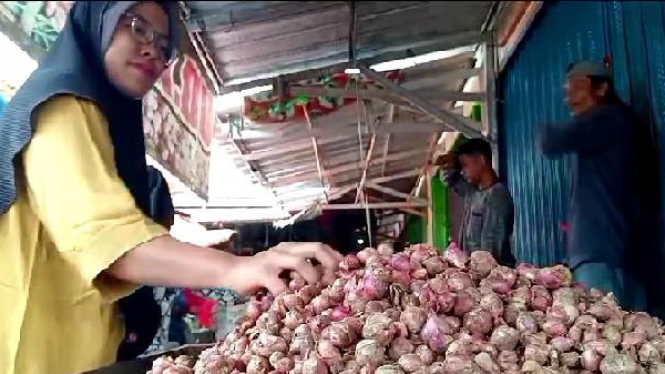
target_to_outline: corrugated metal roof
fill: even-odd
[[[369,1],[345,2],[281,1],[225,1],[217,2],[185,1],[185,12],[190,29],[203,44],[223,85],[222,92],[275,83],[272,78],[279,76],[284,85],[345,70],[353,54],[360,63],[369,66],[390,61],[477,44],[481,41],[481,30],[495,1],[425,1],[395,2]],[[263,186],[278,203],[290,210],[302,210],[314,202],[341,199],[353,203],[357,186],[362,177],[367,153],[372,137],[376,138],[366,179],[403,194],[410,193],[426,161],[436,134],[445,128],[413,106],[405,108],[403,99],[393,95],[390,100],[374,98],[347,105],[330,114],[312,118],[312,132],[306,122],[267,124],[249,124],[240,137],[224,137],[225,129],[218,131],[217,142],[256,186]],[[474,76],[474,52],[472,47],[451,57],[402,70],[402,86],[439,108],[451,108],[450,92],[460,92],[467,78]],[[393,194],[367,189],[371,200],[391,201],[402,200]],[[358,134],[358,107],[361,103],[367,106],[362,108],[361,135]],[[385,119],[394,114],[392,124]],[[311,136],[316,138],[316,152]],[[365,109],[372,113],[366,119]]]
[[[357,60],[370,60],[375,63],[409,57],[413,54],[421,54],[433,51],[450,49],[477,40],[493,1],[398,1],[394,2],[374,1],[340,2],[286,1],[185,1],[189,11],[188,22],[193,32],[201,32],[209,50],[215,57],[217,66],[225,85],[245,80],[252,80],[325,67],[350,61],[350,40],[355,37],[354,49]]]
[[[346,195],[354,197],[357,185],[362,177],[365,159],[374,132],[367,132],[367,123],[373,124],[377,118],[388,119],[391,104],[377,99],[371,99],[365,102],[350,103],[330,114],[311,118],[314,131],[324,131],[324,135],[316,137],[323,172],[324,186],[320,181],[314,149],[306,121],[281,124],[248,124],[246,130],[263,134],[257,139],[243,139],[241,130],[239,138],[222,140],[228,144],[233,143],[241,150],[248,162],[263,179],[263,184],[273,191],[278,201],[291,211],[305,208],[314,202],[339,199]],[[398,108],[394,112],[393,127],[383,133],[380,126],[390,126],[389,122],[377,126],[375,143],[367,173],[368,181],[380,181],[383,186],[405,193],[411,192],[420,170],[426,161],[435,130],[415,130],[410,127],[425,124],[441,130],[441,125],[436,125],[432,119],[421,114]],[[473,52],[462,52],[447,59],[427,63],[400,71],[404,76],[403,86],[421,87],[420,93],[429,93],[431,98],[437,97],[438,93],[461,90],[465,79],[440,79],[453,72],[473,68]],[[361,134],[358,133],[358,110],[360,104],[371,108],[372,118],[361,120]],[[371,191],[385,201],[396,201],[397,197]],[[438,84],[428,85],[421,82],[434,82]]]

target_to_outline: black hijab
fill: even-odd
[[[16,199],[17,168],[21,167],[20,154],[29,142],[35,130],[35,109],[50,98],[62,94],[69,94],[94,102],[101,109],[109,124],[109,130],[115,151],[115,160],[118,173],[134,198],[137,205],[145,214],[150,214],[150,201],[143,129],[142,100],[125,96],[114,87],[106,76],[103,63],[104,53],[108,43],[109,30],[114,30],[121,14],[138,2],[130,1],[77,1],[71,9],[66,23],[55,43],[33,73],[18,91],[7,106],[0,121],[0,214],[6,213]],[[166,11],[170,20],[170,38],[173,51],[177,41],[176,10],[174,2],[158,2]],[[74,123],[61,125],[80,126]]]

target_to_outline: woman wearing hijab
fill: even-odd
[[[94,369],[114,362],[124,332],[116,301],[134,291],[140,284],[192,288],[230,288],[247,295],[265,289],[274,294],[282,292],[286,285],[280,274],[295,270],[311,283],[322,277],[330,279],[340,256],[330,248],[318,243],[286,243],[250,258],[182,243],[169,236],[166,229],[149,219],[149,196],[142,124],[141,98],[153,85],[174,55],[176,35],[176,13],[169,2],[81,2],[75,3],[57,41],[36,70],[6,107],[0,122],[0,248],[3,252],[0,268],[0,374],[72,374]],[[312,258],[322,265],[318,268],[308,262]]]

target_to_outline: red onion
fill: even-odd
[[[303,323],[304,319],[303,314],[297,311],[290,311],[288,312],[287,312],[283,322],[286,327],[292,330],[296,328],[298,326]]]
[[[320,358],[329,366],[334,366],[338,365],[341,360],[341,354],[338,349],[331,341],[324,339],[320,339],[317,344],[317,352]]]
[[[365,365],[370,364],[379,365],[383,363],[385,359],[384,355],[385,351],[383,347],[373,340],[367,339],[369,340],[363,340],[358,343],[355,350],[356,360],[360,365]]]
[[[308,358],[302,362],[302,374],[328,374],[328,368],[322,359],[315,354],[310,354]]]
[[[403,370],[401,369],[399,365],[384,365],[380,366],[376,369],[375,374],[404,374]]]
[[[590,349],[585,349],[581,356],[581,363],[583,368],[589,371],[593,372],[598,370],[600,365],[601,356],[597,354],[594,350]]]
[[[423,326],[427,320],[427,311],[419,307],[411,306],[405,309],[401,314],[400,321],[405,324],[409,331],[413,334],[418,334]]]
[[[331,313],[331,319],[334,321],[340,321],[344,319],[349,316],[351,310],[348,306],[342,305],[338,305],[340,306],[335,307]]]
[[[361,265],[361,263],[357,256],[353,255],[348,255],[341,261],[339,265],[340,269],[348,271],[358,269]]]
[[[418,268],[420,269],[416,269],[412,270],[410,274],[411,278],[419,280],[424,280],[428,279],[428,274],[427,270],[423,268]]]
[[[560,353],[564,353],[568,352],[573,349],[574,345],[575,345],[575,341],[567,337],[561,336],[559,336],[554,338],[550,341],[550,345]]]
[[[434,354],[430,348],[426,345],[420,345],[415,348],[415,352],[414,353],[418,355],[423,363],[423,364],[427,365],[431,364],[434,360],[435,358]]]
[[[357,334],[361,334],[362,332],[364,323],[358,318],[354,316],[350,316],[345,319],[342,322],[350,327],[353,332]]]
[[[496,328],[491,335],[490,342],[497,347],[500,351],[510,351],[514,350],[518,343],[520,338],[520,333],[515,329],[509,326],[505,325],[501,325]]]
[[[452,293],[446,292],[436,296],[436,304],[437,308],[436,308],[439,313],[448,313],[453,309],[456,304],[456,296]]]
[[[377,248],[377,252],[382,255],[389,255],[387,256],[393,255],[394,251],[393,244],[389,242],[384,242],[379,244]]]
[[[464,316],[463,323],[464,327],[472,334],[488,334],[492,329],[492,317],[490,313],[485,310],[480,309],[476,309],[468,313]]]
[[[323,335],[330,340],[332,344],[338,347],[342,348],[346,347],[355,342],[356,336],[355,332],[351,328],[348,324],[341,322],[334,322],[327,328],[327,335]]]
[[[455,374],[472,373],[474,365],[470,356],[466,355],[460,355],[456,356],[447,356],[443,364],[444,369],[446,373]]]
[[[374,300],[370,301],[368,301],[367,306],[366,304],[364,313],[370,315],[368,314],[380,313],[385,311],[389,308],[390,304],[387,301],[383,300],[380,301]]]
[[[662,359],[662,355],[658,348],[653,344],[649,342],[645,342],[640,348],[638,352],[639,361],[643,364],[648,365],[653,365],[660,362]]]
[[[472,296],[466,292],[462,292],[457,295],[453,311],[454,316],[462,316],[475,308],[475,302]]]
[[[388,355],[392,360],[396,361],[402,356],[413,352],[414,348],[410,340],[405,338],[399,337],[394,339],[391,344],[388,350]]]
[[[444,255],[444,259],[451,264],[457,268],[464,269],[468,260],[468,256],[463,251],[459,249],[455,243],[451,243],[451,244],[446,251]]]
[[[391,274],[391,279],[393,283],[397,283],[405,285],[409,285],[411,281],[411,276],[409,272],[407,271],[401,271],[393,270]]]
[[[414,372],[421,367],[423,363],[419,355],[415,354],[407,354],[399,357],[398,364],[408,373]]]
[[[431,314],[420,332],[420,336],[427,344],[432,351],[439,353],[441,353],[445,351],[453,339],[449,335],[455,332],[448,322],[435,314]]]
[[[504,307],[503,302],[499,296],[493,292],[489,292],[481,297],[480,302],[480,307],[485,310],[489,312],[493,318],[498,318],[502,316],[504,312]]]
[[[525,361],[533,361],[541,365],[545,365],[549,358],[549,350],[547,345],[541,344],[530,344],[525,347],[524,356]]]
[[[636,347],[644,343],[647,337],[646,333],[640,332],[631,332],[629,333],[625,333],[622,340],[621,344],[624,349],[631,347]]]
[[[564,266],[560,265],[554,265],[556,266],[541,269],[536,272],[535,282],[549,289],[557,289],[561,287],[571,285],[572,281],[572,275],[569,269]]]
[[[372,272],[368,272],[362,280],[361,289],[364,296],[370,299],[379,299],[385,296],[388,290],[388,284],[383,278],[376,270]]]
[[[448,267],[442,258],[438,256],[433,256],[423,261],[422,264],[426,269],[429,274],[433,276],[441,273]]]
[[[549,292],[544,286],[536,285],[531,288],[531,306],[534,310],[545,311],[552,305],[552,297]]]
[[[579,365],[580,361],[580,355],[576,352],[566,352],[568,353],[563,353],[561,356],[561,360],[560,360],[562,365],[568,368],[573,368]]]
[[[407,254],[403,253],[399,253],[392,256],[390,264],[393,269],[402,272],[407,272],[411,270],[411,265],[410,258]]]
[[[488,276],[492,270],[498,266],[498,264],[494,258],[489,252],[480,251],[476,251],[470,254],[469,271],[475,276],[479,278],[483,278]]]
[[[458,271],[450,274],[447,280],[449,289],[454,292],[460,292],[465,290],[473,286],[473,281],[469,274]]]
[[[547,320],[543,325],[543,331],[550,337],[558,337],[565,336],[567,332],[567,328],[562,322],[554,320]]]
[[[366,263],[366,262],[370,257],[370,256],[378,254],[378,252],[373,248],[367,248],[357,253],[357,259],[362,263]]]
[[[269,369],[269,365],[268,360],[264,357],[256,355],[252,355],[250,359],[246,369],[247,374],[266,374]]]
[[[485,352],[481,352],[475,356],[474,360],[475,364],[479,367],[485,372],[491,374],[500,374],[501,370],[499,366],[492,357],[491,355]]]
[[[638,364],[629,356],[625,354],[614,354],[606,357],[602,360],[599,366],[600,371],[604,374],[629,374],[638,372]]]

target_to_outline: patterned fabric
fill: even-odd
[[[161,351],[171,349],[173,345],[169,343],[168,336],[169,327],[171,320],[171,311],[174,299],[182,289],[177,288],[154,287],[155,298],[161,307],[162,313],[162,321],[161,326],[157,333],[153,342],[144,355],[152,354]],[[220,309],[227,304],[241,304],[247,301],[246,299],[232,290],[226,289],[203,289],[196,292],[202,296],[218,301]]]

